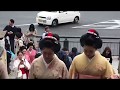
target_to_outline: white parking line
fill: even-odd
[[[71,27],[74,28],[89,28],[102,29],[120,29],[120,20],[107,20],[109,21],[100,22],[86,25],[79,26]],[[107,25],[103,25],[103,24],[107,24]],[[109,23],[111,25],[108,25]],[[113,25],[116,24],[118,25]],[[102,25],[101,26],[101,24],[102,24]]]
[[[19,24],[21,25],[14,25],[17,26],[27,26],[31,24]],[[32,23],[32,24],[37,25],[37,23]]]

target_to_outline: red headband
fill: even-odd
[[[88,33],[92,34],[96,36],[98,35],[94,32],[97,32],[93,29],[89,29],[87,33]]]
[[[54,39],[55,41],[59,41],[54,37],[53,38],[53,34],[54,33],[50,32],[47,34],[48,35],[43,38],[47,38]]]

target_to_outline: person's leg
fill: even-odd
[[[13,40],[11,39],[10,40],[11,51],[14,53],[15,53],[14,48],[14,38]]]

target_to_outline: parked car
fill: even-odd
[[[78,23],[80,19],[80,12],[78,11],[42,11],[38,13],[36,18],[36,22],[39,24],[50,25],[55,26],[59,25],[58,24],[71,22]]]

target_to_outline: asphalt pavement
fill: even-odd
[[[88,29],[89,27],[83,28],[73,28],[73,27],[86,25],[102,22],[110,20],[120,20],[120,11],[79,11],[81,12],[81,16],[79,24],[75,24],[71,23],[59,25],[58,27],[52,28],[51,26],[51,31],[60,35],[61,36],[80,36],[85,33]],[[8,23],[10,18],[16,19],[15,20],[15,25],[17,25],[21,27],[24,33],[29,28],[29,24],[34,23],[36,23],[35,19],[37,14],[40,11],[0,11],[0,29],[2,30]],[[120,31],[119,29],[102,29],[98,28],[97,30],[100,34],[100,36],[117,37],[119,37]],[[44,30],[44,26],[38,26],[37,24],[35,25],[39,35],[43,35],[42,34]],[[95,27],[90,27],[90,28],[94,28]]]

